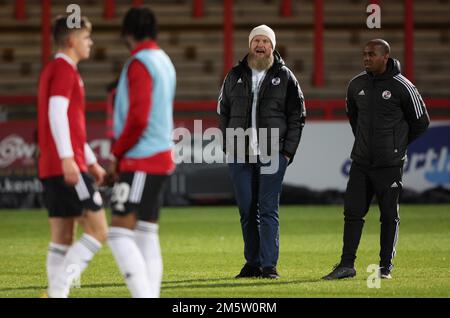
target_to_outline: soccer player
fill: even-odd
[[[158,231],[158,222],[163,192],[163,187],[175,167],[172,157],[173,103],[176,84],[176,76],[174,67],[169,57],[156,44],[156,22],[153,12],[146,8],[132,8],[125,15],[122,27],[122,36],[131,52],[131,56],[126,63],[120,77],[114,107],[114,132],[116,140],[112,149],[113,158],[108,172],[112,175],[119,178],[114,187],[111,202],[113,213],[108,239],[109,245],[133,298],[159,298],[163,267]]]
[[[51,234],[51,241],[49,245],[47,259],[48,286],[47,295],[52,298],[64,298],[68,297],[71,284],[83,271],[106,239],[107,233],[107,224],[100,194],[97,190],[94,181],[98,184],[103,182],[105,171],[97,162],[95,155],[87,143],[85,120],[85,95],[83,82],[77,70],[78,62],[88,58],[93,41],[91,39],[91,25],[87,18],[81,18],[80,28],[68,28],[66,17],[58,17],[54,22],[53,35],[57,48],[57,52],[54,59],[43,68],[39,81],[38,102],[38,142],[40,150],[39,165],[39,174],[44,190],[44,202],[48,211]],[[79,240],[73,243],[77,222],[82,226],[84,233]]]

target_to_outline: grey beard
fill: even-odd
[[[253,53],[250,53],[248,59],[248,64],[250,68],[259,71],[267,70],[273,65],[274,59],[272,53],[269,57],[265,57],[261,59],[257,59]]]

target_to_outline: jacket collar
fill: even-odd
[[[369,78],[376,80],[384,80],[389,79],[397,75],[401,72],[401,68],[400,63],[397,59],[389,58],[387,62],[386,68],[385,72],[379,75],[375,75],[371,72],[367,72]]]

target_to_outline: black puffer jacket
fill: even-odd
[[[402,166],[406,158],[407,146],[427,130],[430,120],[424,102],[415,86],[400,73],[400,66],[399,61],[389,58],[386,71],[381,75],[375,76],[371,73],[363,72],[356,76],[350,81],[347,92],[347,113],[355,138],[351,156],[352,160],[357,163],[369,167],[379,167]]]
[[[305,123],[306,113],[303,94],[297,80],[294,75],[285,65],[278,52],[274,50],[274,64],[267,72],[259,91],[257,107],[256,128],[267,128],[268,133],[266,145],[269,145],[268,154],[271,155],[270,142],[270,128],[279,128],[279,151],[292,159],[294,156],[300,141],[302,130]],[[224,138],[224,152],[227,144],[236,146],[236,138],[226,135],[226,128],[241,128],[245,130],[251,127],[252,95],[252,71],[247,65],[247,56],[229,72],[224,81],[219,98],[218,111],[220,118],[220,125]],[[244,144],[248,150],[248,137]]]

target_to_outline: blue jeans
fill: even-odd
[[[278,169],[275,173],[269,174],[261,173],[261,167],[267,165],[260,162],[254,163],[230,163],[228,164],[231,177],[240,214],[240,219],[244,242],[244,254],[247,264],[254,266],[269,267],[276,267],[279,254],[279,219],[278,214],[280,194],[282,189],[282,183],[288,162],[286,158],[280,152]]]

